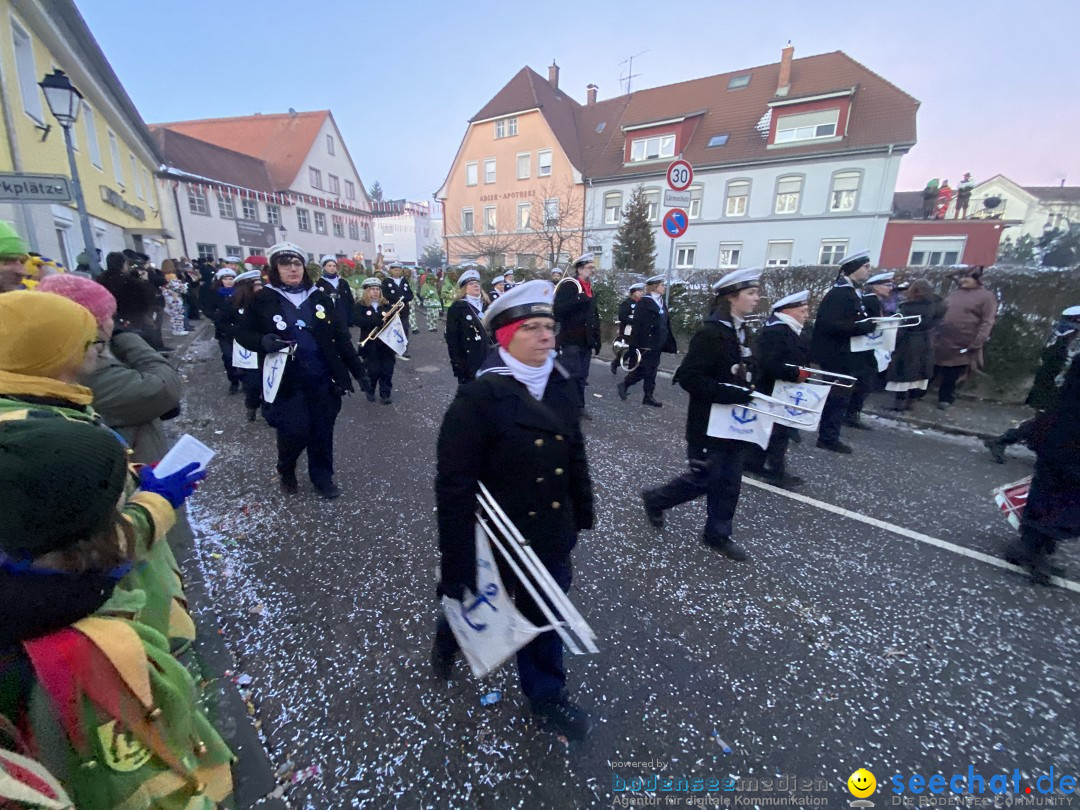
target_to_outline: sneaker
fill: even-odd
[[[1004,464],[1006,460],[1005,452],[1006,444],[999,438],[987,439],[982,442],[990,453],[993,461],[998,464]]]
[[[327,500],[335,500],[343,494],[341,489],[332,483],[327,486],[321,487],[317,486],[316,489],[320,496]]]
[[[532,706],[532,713],[539,718],[550,728],[570,740],[579,741],[585,739],[593,729],[593,723],[588,713],[571,702],[564,695],[557,699],[538,704]]]
[[[853,451],[851,447],[839,441],[826,441],[819,439],[815,445],[819,448],[842,454],[851,454]]]
[[[407,351],[400,355],[400,359],[407,361],[411,361],[411,357],[408,351]]]
[[[454,661],[456,656],[445,657],[440,654],[435,646],[433,645],[430,658],[433,674],[438,678],[442,680],[450,680],[452,676],[452,672]]]
[[[744,561],[748,559],[748,555],[746,551],[728,537],[724,537],[714,538],[703,534],[702,539],[703,544],[716,550],[733,561]]]
[[[617,392],[620,399],[624,401],[628,400],[628,395],[626,386],[624,382],[619,382],[617,385]]]
[[[641,495],[643,506],[648,521],[654,528],[663,529],[665,520],[663,510],[650,504],[647,493],[642,491]]]
[[[642,404],[645,405],[660,408],[664,404],[649,396],[643,398]]]

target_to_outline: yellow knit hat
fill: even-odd
[[[22,375],[52,378],[80,361],[97,335],[97,325],[91,313],[84,307],[58,294],[18,290],[0,295],[0,370]]]

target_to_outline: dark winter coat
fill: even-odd
[[[314,290],[309,297],[313,304],[322,306],[326,317],[314,319],[308,326],[330,374],[329,383],[340,392],[354,391],[350,374],[364,386],[366,377],[361,361],[351,342],[347,327],[338,318],[332,303],[322,290]],[[272,334],[284,340],[295,340],[290,329],[278,330],[274,316],[283,316],[283,307],[290,305],[285,298],[271,287],[264,287],[246,308],[239,322],[235,338],[245,349],[258,352],[260,370],[265,354],[262,344],[263,336]],[[278,395],[282,399],[287,398],[293,390],[304,383],[302,374],[295,359],[290,359],[285,368]]]
[[[407,326],[411,302],[414,300],[414,294],[408,281],[404,276],[396,280],[391,277],[384,278],[381,285],[382,295],[388,306],[392,306],[400,300],[405,302],[400,314],[402,323]]]
[[[733,324],[713,314],[708,317],[700,330],[692,337],[686,354],[673,379],[690,394],[685,436],[688,443],[695,447],[728,447],[736,442],[706,436],[712,404],[744,404],[750,401],[750,394],[731,370],[742,362],[740,343]]]
[[[314,284],[327,294],[337,311],[339,320],[344,321],[347,327],[355,326],[354,317],[354,309],[355,305],[354,298],[350,285],[345,279],[340,277],[336,288],[324,277],[322,277]]]
[[[473,380],[488,354],[491,347],[491,341],[476,310],[464,299],[458,299],[447,310],[445,338],[452,371],[459,382],[468,382]]]
[[[443,586],[456,583],[474,587],[475,567],[474,515],[479,481],[485,484],[492,495],[546,566],[565,560],[576,543],[578,531],[593,528],[594,506],[583,437],[579,427],[579,395],[576,381],[556,362],[541,402],[534,399],[523,384],[510,377],[496,350],[491,353],[478,379],[460,387],[443,420],[437,444],[436,492]]]
[[[932,379],[934,372],[933,332],[944,313],[944,306],[940,299],[926,299],[901,302],[899,314],[903,316],[922,316],[919,325],[898,329],[896,345],[886,375],[887,382],[913,382]]]
[[[1080,332],[1075,331],[1065,335],[1056,336],[1043,350],[1041,364],[1035,376],[1032,387],[1025,401],[1027,405],[1040,410],[1048,410],[1054,408],[1060,399],[1061,385],[1058,378],[1068,358],[1070,347],[1075,351],[1074,342],[1080,341]]]
[[[596,299],[579,288],[574,280],[566,279],[557,286],[553,307],[555,320],[561,325],[557,343],[560,347],[570,345],[598,351],[601,345],[600,324]]]
[[[873,292],[859,293],[862,299],[863,305],[869,317],[882,317],[884,313],[881,299]]]
[[[798,382],[799,370],[788,366],[807,366],[810,361],[810,351],[809,344],[804,334],[798,334],[788,325],[773,315],[765,324],[757,335],[754,351],[756,373],[755,388],[765,394],[771,394],[776,381]]]
[[[846,279],[837,282],[821,301],[815,321],[811,343],[811,351],[814,361],[826,370],[857,377],[877,370],[873,351],[851,352],[849,338],[871,333],[875,328],[873,323],[858,323],[869,316],[863,300],[856,289]]]
[[[358,327],[361,341],[384,323],[384,316],[389,309],[383,302],[377,309],[371,306],[357,305],[354,310],[354,325]],[[394,350],[380,339],[376,338],[357,349],[361,357],[366,362],[374,359],[378,362],[397,358]]]
[[[638,303],[634,315],[634,325],[629,342],[635,348],[670,353],[677,353],[677,345],[671,329],[669,317],[671,311],[665,310],[662,314],[658,303],[646,294]]]
[[[627,326],[631,329],[630,335],[633,335],[633,325],[636,309],[639,302],[635,301],[631,298],[627,296],[620,304],[617,311],[618,333],[618,337],[626,339],[630,337],[627,334]]]
[[[972,289],[956,289],[945,301],[946,311],[935,336],[935,361],[937,365],[950,367],[967,366],[978,369],[982,367],[983,347],[989,337],[996,319],[997,300],[993,292],[980,286]]]

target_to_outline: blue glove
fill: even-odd
[[[206,474],[205,470],[197,471],[200,465],[196,462],[192,462],[175,473],[159,478],[149,466],[143,467],[140,471],[140,487],[142,491],[155,493],[165,498],[175,508],[179,508],[195,490],[197,483],[205,478]]]

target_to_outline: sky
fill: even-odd
[[[553,59],[561,66],[560,87],[583,104],[586,84],[599,84],[601,100],[624,93],[628,57],[633,57],[633,88],[640,89],[779,61],[782,46],[791,39],[796,58],[840,49],[919,100],[918,143],[902,161],[897,190],[919,190],[931,176],[956,181],[969,170],[977,182],[1001,173],[1023,185],[1080,185],[1080,103],[1080,63],[1074,45],[1080,10],[1077,0],[908,2],[904,5],[844,0],[760,3],[686,0],[673,6],[637,0],[524,3],[484,0],[461,3],[348,0],[188,0],[182,4],[156,0],[75,0],[122,83],[147,123],[330,108],[366,187],[378,180],[387,199],[429,200],[445,179],[469,119],[525,64],[545,76]]]

